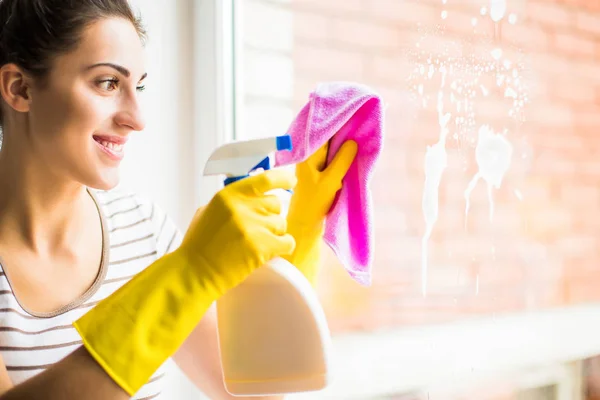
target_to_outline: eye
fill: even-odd
[[[111,91],[116,89],[119,82],[117,79],[111,78],[112,79],[108,79],[100,81],[99,83],[102,87],[104,89],[108,91]]]
[[[137,91],[141,92],[145,90],[146,86],[145,85],[141,85],[136,88],[137,90]]]

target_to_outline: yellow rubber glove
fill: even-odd
[[[296,249],[291,255],[283,257],[300,269],[314,287],[318,272],[325,218],[331,207],[337,193],[342,186],[342,180],[353,162],[357,152],[357,144],[353,141],[346,141],[339,149],[331,163],[325,168],[327,157],[329,141],[304,161],[296,165],[296,176],[298,181],[292,196],[287,217],[288,231],[296,240]]]
[[[212,304],[226,292],[240,283],[252,272],[270,259],[292,253],[295,245],[293,237],[286,233],[286,221],[280,214],[280,204],[278,198],[264,193],[274,189],[292,189],[297,181],[292,172],[281,170],[272,170],[232,183],[219,191],[203,211],[196,213],[179,248],[159,259],[79,319],[74,324],[90,354],[131,397],[146,383],[152,375],[182,344]]]

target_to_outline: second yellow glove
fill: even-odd
[[[358,149],[356,142],[348,140],[339,149],[331,163],[325,167],[329,145],[329,141],[304,161],[296,165],[296,176],[298,181],[292,196],[287,217],[288,231],[296,240],[296,249],[291,255],[283,257],[300,269],[310,282],[315,285],[319,265],[325,218],[331,207],[337,193],[342,188],[342,181],[355,158]]]

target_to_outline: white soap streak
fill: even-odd
[[[496,134],[488,125],[482,125],[479,130],[478,141],[475,151],[478,170],[469,183],[464,193],[466,202],[465,211],[465,225],[470,206],[470,197],[479,180],[482,179],[486,182],[487,186],[489,205],[489,214],[490,222],[493,222],[494,209],[493,188],[499,189],[506,173],[510,167],[513,151],[513,147],[503,134]]]
[[[422,294],[426,297],[427,289],[428,253],[428,243],[434,226],[437,221],[439,213],[439,187],[444,171],[447,166],[446,139],[449,131],[447,126],[451,117],[451,113],[444,113],[443,100],[443,89],[445,88],[447,69],[442,65],[439,70],[442,75],[440,89],[438,93],[437,109],[438,113],[438,123],[440,127],[440,133],[438,141],[433,146],[428,146],[426,151],[424,168],[425,172],[425,181],[422,202],[422,208],[426,225],[426,229],[422,239]]]

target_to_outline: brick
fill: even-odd
[[[552,53],[532,53],[529,60],[533,73],[542,75],[541,79],[548,85],[553,85],[555,76],[571,76],[574,68],[573,63],[569,59],[562,57],[558,54]]]
[[[514,214],[507,213],[511,217],[510,221],[499,218],[498,212],[502,205],[497,202],[494,195],[494,209],[491,221],[490,218],[490,209],[491,205],[487,197],[487,186],[483,185],[480,189],[482,193],[486,193],[486,198],[476,202],[472,197],[468,216],[466,220],[468,232],[473,235],[491,238],[493,234],[503,230],[514,231],[520,221],[515,222]],[[486,254],[490,255],[491,245],[485,250]]]
[[[550,89],[551,94],[553,98],[562,101],[573,104],[582,104],[589,105],[594,104],[597,98],[597,91],[595,87],[584,82],[574,77],[569,77],[566,79],[561,79],[559,78],[552,82]]]
[[[248,0],[244,2],[243,13],[244,25],[244,42],[249,45],[256,48],[270,50],[291,51],[293,46],[293,36],[294,32],[292,26],[293,15],[291,11],[276,5],[255,0]]]
[[[600,37],[600,15],[592,14],[579,10],[576,14],[575,20],[577,29],[586,33],[593,34],[596,38]]]
[[[373,280],[378,289],[372,292],[372,299],[376,301],[385,301],[389,303],[393,300],[399,301],[404,295],[404,291],[417,282],[420,276],[419,271],[411,266],[405,265],[400,265],[392,264],[386,265],[378,264],[377,269],[377,275]],[[409,247],[402,244],[401,249]]]
[[[549,156],[559,158],[562,160],[570,160],[577,161],[581,160],[588,147],[585,138],[578,134],[570,132],[550,126],[545,129],[543,144],[539,145],[539,147],[543,146],[545,150],[549,150]]]
[[[527,14],[527,20],[541,23],[552,27],[553,29],[558,27],[568,29],[575,26],[575,14],[572,9],[559,4],[546,1],[535,0],[531,0],[527,2],[526,10]]]
[[[567,127],[572,125],[574,121],[573,111],[567,106],[561,106],[548,102],[542,103],[531,104],[528,114],[528,121],[530,122],[563,127]]]
[[[547,50],[550,46],[550,41],[551,39],[548,31],[541,27],[531,25],[515,24],[517,25],[506,26],[502,32],[502,40],[512,44],[520,48],[527,50],[532,50],[537,52]]]
[[[581,165],[580,164],[581,174],[583,175],[587,175],[592,178],[597,180],[597,178],[600,174],[600,161],[594,160],[586,160],[586,162]],[[595,133],[598,130],[594,130]]]
[[[413,269],[415,265],[419,265],[421,258],[421,243],[420,238],[406,238],[404,234],[397,234],[396,237],[390,237],[383,234],[378,236],[376,243],[378,258],[381,261],[396,269],[404,271]]]
[[[445,32],[449,32],[464,35],[471,39],[478,35],[489,34],[489,30],[486,28],[489,22],[481,19],[479,14],[468,13],[464,11],[454,10],[447,10],[447,15],[446,19],[440,21],[444,28]],[[476,21],[475,27],[472,22],[475,17]]]
[[[294,37],[303,40],[328,40],[330,36],[330,31],[331,27],[329,17],[313,12],[295,11],[293,15]]]
[[[431,259],[427,271],[427,292],[432,295],[448,293],[453,293],[457,294],[463,291],[463,287],[473,283],[468,275],[464,270],[464,266],[460,264],[448,263],[441,264]],[[419,278],[419,286],[421,285],[421,281]]]
[[[477,231],[470,229],[467,234],[464,228],[464,222],[456,226],[451,236],[444,241],[445,251],[452,254],[452,259],[460,262],[491,259],[492,254],[493,242],[490,238],[482,236]],[[469,218],[473,217],[474,213],[469,213]],[[485,215],[483,219],[487,219],[487,211]]]
[[[566,73],[572,76],[576,75],[578,79],[590,85],[600,85],[600,73],[598,73],[598,65],[597,61],[582,59],[578,59],[576,60],[572,60],[570,64],[570,70]]]
[[[554,37],[554,45],[557,51],[558,52],[567,55],[590,57],[594,57],[596,54],[596,50],[597,46],[595,41],[584,37],[566,33],[556,33]]]
[[[443,178],[442,186],[441,190],[445,199],[446,199],[454,204],[458,203],[461,204],[461,211],[464,215],[464,209],[465,203],[464,193],[475,172],[467,172],[461,173],[461,179],[457,178],[458,173],[453,174],[448,171]],[[472,202],[482,202],[487,200],[487,190],[483,181],[480,182],[472,192],[470,197]]]
[[[572,232],[573,220],[573,212],[561,206],[547,206],[539,205],[539,209],[534,213],[529,216],[530,228],[535,231],[542,232],[546,235],[556,235],[561,236],[568,232]]]
[[[399,56],[387,56],[375,55],[369,60],[370,66],[370,75],[378,81],[399,84],[403,84],[414,68],[414,66],[410,64],[406,58]]]
[[[294,68],[305,77],[310,76],[316,76],[320,80],[341,80],[362,81],[364,70],[364,57],[359,51],[349,51],[332,48],[319,47],[301,44],[297,44],[294,48]]]
[[[576,181],[571,183],[564,182],[561,186],[561,200],[564,204],[569,206],[567,207],[576,208],[581,207],[581,211],[584,212],[583,210],[596,209],[600,203],[600,189],[595,185],[585,185]]]
[[[581,210],[581,212],[576,212],[573,214],[574,222],[573,226],[573,230],[582,234],[590,234],[597,235],[598,230],[598,226],[597,221],[600,216],[596,210]],[[595,257],[593,260],[597,260]]]
[[[376,173],[378,177],[374,182],[375,183],[385,185],[390,184],[389,179],[390,176],[394,176],[397,182],[402,182],[403,179],[407,179],[406,156],[404,151],[399,149],[395,150],[389,142],[386,147],[388,151],[383,151],[379,159],[375,174]],[[404,192],[396,185],[394,185],[399,192]]]
[[[600,292],[598,289],[598,282],[592,277],[584,277],[572,280],[567,282],[568,297],[567,302],[569,304],[577,304],[593,302],[600,300]]]
[[[454,8],[464,10],[479,11],[483,3],[479,0],[462,0],[456,1],[447,0],[445,4],[440,0],[406,0],[407,2],[432,5],[437,7],[441,7],[453,9]]]
[[[538,178],[532,177],[528,177],[528,178],[520,189],[523,197],[523,201],[538,203],[542,201],[550,198],[551,193],[551,189],[547,179]]]
[[[596,0],[561,0],[564,4],[572,8],[576,8],[576,9],[596,12],[600,12],[600,3]]]
[[[545,282],[548,280],[555,280],[560,277],[562,272],[561,267],[561,256],[552,252],[556,249],[547,242],[532,240],[526,236],[524,232],[519,232],[521,235],[515,244],[515,239],[509,236],[511,233],[507,232],[506,241],[503,250],[505,254],[509,253],[511,257],[507,257],[506,260],[520,265],[525,268],[528,275],[535,274],[539,275],[541,279],[534,282]]]
[[[509,284],[494,284],[488,285],[484,283],[480,282],[479,294],[475,296],[475,300],[470,305],[470,309],[478,314],[496,315],[499,313],[508,312],[523,311],[524,307],[524,303],[523,294],[519,292],[518,282],[512,282]],[[497,269],[501,269],[505,266],[497,265]]]
[[[378,233],[401,234],[406,233],[407,227],[407,222],[405,212],[395,207],[391,207],[378,207],[374,213]]]
[[[330,0],[326,1],[318,0],[293,0],[292,5],[293,9],[316,11],[324,12],[330,14],[336,15],[345,14],[355,14],[363,12],[363,5],[361,0]]]
[[[510,201],[503,203],[499,201],[499,193],[503,190],[499,190],[494,193],[495,206],[493,223],[488,223],[488,210],[486,210],[486,221],[490,226],[492,233],[503,232],[516,232],[521,228],[522,222],[518,210],[518,204],[519,200],[513,195]],[[507,187],[505,191],[510,191]],[[505,186],[509,186],[507,182]]]
[[[561,141],[555,141],[545,145],[544,151],[537,155],[535,162],[534,169],[542,174],[547,178],[556,179],[559,177],[563,178],[567,176],[572,179],[577,174],[578,168],[577,161],[571,159],[565,154],[564,150],[560,145]],[[550,185],[551,190],[554,190],[553,186],[556,183],[552,182]]]
[[[564,276],[560,272],[554,280],[547,282],[543,282],[539,284],[535,284],[529,285],[528,289],[528,309],[543,309],[560,306],[564,303],[564,297],[562,281]],[[562,272],[562,267],[560,269]]]
[[[522,282],[526,275],[522,266],[516,263],[498,265],[498,263],[484,263],[479,270],[480,293],[483,286],[500,286],[513,284],[517,282]]]
[[[402,145],[405,146],[404,140],[411,128],[412,117],[416,111],[416,105],[410,101],[410,95],[405,91],[401,91],[394,89],[395,85],[378,85],[371,83],[371,88],[378,93],[382,100],[386,111],[386,126],[393,127],[393,130],[388,131],[386,137],[388,141],[393,140],[398,137],[403,138]],[[372,71],[369,75],[372,81],[378,80],[380,76],[374,77]],[[406,78],[406,75],[399,73],[398,75]],[[406,82],[402,80],[402,85]],[[396,79],[400,79],[397,75]]]
[[[581,257],[587,254],[592,255],[599,245],[598,238],[590,235],[583,235],[580,234],[576,235],[570,235],[559,238],[556,244],[557,248],[556,250],[564,257]]]
[[[415,2],[391,0],[370,0],[366,2],[368,15],[378,18],[413,27],[418,23],[424,26],[431,26],[441,22],[441,8],[438,6],[416,3]]]
[[[508,99],[487,97],[488,98],[482,98],[476,102],[474,106],[476,117],[481,123],[489,123],[500,120],[506,121],[509,115],[508,113],[512,103]]]
[[[434,63],[438,58],[441,63],[451,57],[456,58],[460,58],[463,54],[463,46],[462,42],[451,37],[440,35],[424,35],[414,32],[403,30],[400,34],[400,47],[407,52],[408,57],[421,57],[421,62],[425,62],[430,56]]]
[[[400,30],[394,27],[385,26],[372,21],[362,19],[358,20],[342,18],[332,18],[330,30],[332,42],[338,44],[342,44],[354,48],[359,47],[376,49],[397,50],[400,45]]]
[[[526,84],[527,86],[526,93],[530,102],[535,102],[540,99],[543,100],[547,99],[552,93],[552,86],[554,83],[546,79],[542,79],[539,75],[535,76],[536,77],[526,79]],[[562,92],[560,95],[563,96]]]
[[[577,126],[578,130],[589,131],[589,129],[594,130],[597,132],[600,127],[600,107],[596,106],[594,107],[580,107],[576,109],[575,114],[575,125]],[[592,136],[583,136],[589,138]],[[589,102],[588,106],[593,102]]]
[[[394,204],[395,202],[404,201],[404,194],[398,191],[391,185],[378,185],[377,190],[377,196],[382,199],[387,199],[386,204]],[[383,177],[379,179],[384,179]]]

